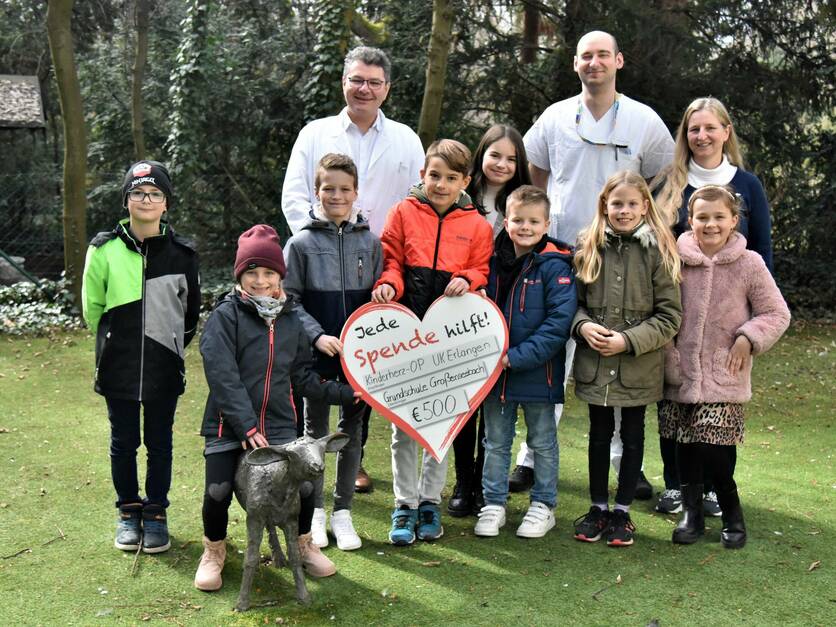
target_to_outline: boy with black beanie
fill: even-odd
[[[83,315],[90,329],[96,334],[95,391],[105,397],[111,428],[110,451],[112,478],[116,492],[119,514],[115,542],[116,549],[161,553],[170,547],[166,516],[172,468],[172,429],[177,400],[185,388],[184,350],[196,333],[200,304],[197,254],[192,244],[176,234],[164,217],[173,200],[170,176],[164,164],[150,160],[133,163],[124,176],[121,198],[129,215],[111,231],[96,234],[87,251],[82,288]],[[136,455],[142,439],[148,452],[144,497],[140,496]],[[140,409],[145,413],[141,432]]]

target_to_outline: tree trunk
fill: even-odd
[[[538,47],[538,41],[540,21],[540,13],[538,8],[529,4],[524,4],[522,44],[520,55],[520,62],[523,64],[532,64],[536,59],[536,55]]]
[[[138,161],[146,158],[143,126],[144,122],[144,115],[142,95],[143,79],[147,61],[148,43],[149,11],[150,0],[136,0],[134,11],[136,30],[136,41],[134,63],[132,69],[132,86],[131,119],[132,134],[134,143],[135,157]]]
[[[86,197],[85,190],[87,165],[86,160],[87,142],[80,88],[74,60],[71,20],[73,0],[49,0],[47,12],[47,31],[59,94],[64,136],[63,195],[63,225],[65,272],[76,298],[76,302],[80,307],[82,278],[87,243],[86,226]]]
[[[418,128],[418,134],[425,149],[434,141],[438,130],[441,112],[446,75],[446,71],[451,39],[454,14],[451,0],[433,0],[433,13],[432,28],[429,47],[425,86]]]

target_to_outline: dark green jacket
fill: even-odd
[[[95,390],[104,396],[139,401],[169,398],[183,393],[185,384],[184,349],[196,332],[200,303],[197,253],[188,241],[176,235],[171,227],[162,222],[160,235],[139,242],[130,231],[124,219],[114,230],[97,234],[91,242],[86,258],[82,290],[83,315],[90,329],[96,333],[96,357]]]
[[[660,400],[663,392],[663,346],[676,335],[681,321],[682,311],[679,287],[664,267],[654,234],[647,223],[643,223],[630,234],[616,234],[607,226],[602,269],[597,281],[588,285],[577,279],[578,293],[578,310],[573,322],[572,334],[578,341],[574,365],[575,391],[577,397],[591,404],[620,407],[641,406]],[[590,347],[578,332],[581,325],[590,321],[622,333],[627,341],[627,352],[605,358]]]

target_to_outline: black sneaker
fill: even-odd
[[[142,536],[142,503],[132,503],[120,506],[119,511],[119,516],[114,544],[116,548],[126,551],[135,551],[139,548]]]
[[[639,478],[637,482],[635,494],[635,498],[639,500],[650,500],[653,496],[653,488],[643,472],[640,472]]]
[[[158,505],[145,505],[142,511],[143,530],[142,547],[143,552],[148,553],[158,553],[166,551],[170,548],[170,540],[167,526],[166,509]]]
[[[616,547],[632,545],[634,541],[634,533],[636,528],[630,518],[629,513],[621,510],[616,510],[611,513],[610,517],[609,526],[606,531],[607,537],[607,545]]]
[[[665,514],[675,514],[682,511],[682,494],[680,490],[676,489],[665,489],[660,495],[657,503],[654,508],[658,512]]]
[[[716,493],[714,491],[705,492],[703,499],[703,508],[705,516],[718,517],[722,517],[722,512],[718,502]]]
[[[574,538],[581,541],[590,542],[595,542],[599,540],[609,523],[609,511],[600,509],[598,506],[592,506],[588,513],[578,518],[574,522],[575,529]]]
[[[519,492],[525,492],[530,490],[534,483],[534,473],[533,469],[522,465],[517,465],[514,469],[509,478],[509,491],[514,493]]]

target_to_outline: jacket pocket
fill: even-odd
[[[596,377],[600,360],[597,352],[585,345],[578,343],[577,350],[573,370],[575,380],[581,383],[590,383],[594,381]]]
[[[751,357],[745,361],[741,370],[735,373],[730,373],[726,366],[730,350],[720,349],[713,354],[712,359],[712,377],[717,384],[723,386],[739,386],[744,384],[748,372],[751,367]]]
[[[631,388],[652,388],[663,384],[663,353],[660,349],[628,359],[622,358],[620,365],[620,376],[623,386]]]
[[[112,332],[108,331],[105,336],[102,345],[101,349],[99,353],[95,368],[94,380],[99,383],[99,375],[100,367],[102,363],[107,349],[109,345]]]
[[[678,386],[682,384],[681,368],[681,361],[679,352],[673,342],[669,342],[664,349],[664,361],[665,383],[669,385]]]

